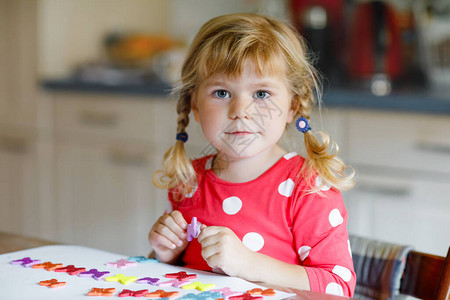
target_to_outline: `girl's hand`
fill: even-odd
[[[254,253],[245,246],[232,230],[226,227],[215,226],[207,227],[203,227],[199,236],[198,237],[198,241],[202,247],[202,256],[208,264],[213,270],[221,270],[226,274],[230,276],[237,276],[246,279],[246,275],[245,272],[250,269],[246,265],[250,261],[249,259]]]
[[[149,233],[148,239],[150,244],[155,252],[157,259],[166,263],[175,263],[180,255],[186,248],[188,244],[185,231],[187,227],[187,223],[181,213],[175,210],[168,214],[161,216],[153,226]]]

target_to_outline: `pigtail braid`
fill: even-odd
[[[355,173],[353,169],[351,169],[351,174],[348,175],[344,173],[348,168],[344,162],[339,158],[337,156],[339,148],[336,143],[331,141],[329,135],[323,132],[316,133],[320,136],[320,141],[310,130],[304,134],[304,141],[308,157],[306,166],[309,170],[313,170],[323,179],[322,186],[317,187],[317,189],[321,189],[323,185],[328,184],[340,190],[347,190],[353,187],[354,183],[353,177]],[[309,174],[313,174],[312,172],[308,172]]]
[[[156,187],[164,189],[170,189],[179,186],[181,195],[189,192],[195,183],[195,172],[191,162],[186,155],[184,142],[178,139],[173,146],[167,150],[164,156],[162,166],[163,164],[163,169],[154,173],[153,178],[153,182]],[[189,114],[191,110],[190,97],[184,97],[181,95],[177,104],[177,112],[178,116],[177,119],[177,133],[185,133],[189,122]]]
[[[313,182],[311,192],[317,192],[326,184],[340,190],[346,190],[350,189],[354,186],[354,182],[353,178],[355,174],[353,168],[349,167],[337,156],[339,148],[337,144],[330,139],[329,135],[324,132],[317,132],[317,136],[310,130],[304,133],[304,142],[307,154],[306,162],[301,172],[306,171],[304,175],[310,183],[312,176],[317,175],[322,178],[322,186],[317,187]],[[295,77],[291,80],[294,92],[293,107],[297,114],[309,120],[310,113],[317,103],[320,110],[322,93],[321,92],[321,75],[308,61],[301,58],[299,63],[302,67],[303,72],[298,71],[293,74],[302,74],[302,78]],[[306,48],[306,45],[302,44],[301,48]],[[345,173],[350,169],[350,174]],[[304,41],[299,37],[300,42]]]

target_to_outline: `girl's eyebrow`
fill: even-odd
[[[264,87],[268,87],[275,88],[279,86],[279,84],[270,80],[265,80],[261,81],[256,81],[255,83],[251,83],[250,86],[254,88]],[[228,83],[225,81],[213,81],[209,82],[207,79],[204,83],[207,86],[223,86],[229,84],[229,81]]]
[[[214,81],[208,82],[210,81],[205,81],[205,85],[210,86],[222,86],[226,84],[224,81]]]
[[[270,80],[266,80],[264,81],[258,82],[253,85],[253,86],[258,87],[276,87],[280,84],[275,82],[274,82]]]

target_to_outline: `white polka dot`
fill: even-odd
[[[283,156],[286,160],[288,160],[298,155],[296,152],[291,152],[286,154]]]
[[[352,257],[352,253],[350,241],[348,239],[348,250],[351,257]]]
[[[328,184],[324,184],[322,187],[323,182],[322,178],[319,176],[317,176],[315,181],[316,187],[320,188],[321,191],[327,191],[332,187]]]
[[[253,232],[248,232],[243,238],[243,243],[246,247],[252,251],[259,251],[264,245],[264,239],[260,234]]]
[[[336,208],[331,211],[329,215],[329,221],[332,227],[335,227],[343,223],[343,218],[341,215],[340,211]]]
[[[205,164],[205,170],[208,170],[212,168],[212,164],[214,157],[212,157],[208,159]]]
[[[193,197],[193,196],[195,193],[198,187],[198,185],[196,185],[191,191],[191,192],[185,195],[186,198],[190,198]]]
[[[303,261],[308,257],[311,247],[307,246],[303,246],[299,248],[298,253],[300,255],[300,259]]]
[[[349,282],[351,280],[352,274],[351,276],[351,272],[349,269],[342,266],[337,265],[333,268],[332,272],[342,278],[345,282]]]
[[[326,286],[326,290],[324,291],[328,294],[331,294],[340,296],[344,296],[342,287],[338,284],[334,282],[331,283],[330,283]]]
[[[294,184],[293,180],[289,178],[285,181],[282,182],[278,187],[278,192],[283,196],[290,197],[292,193],[294,188]]]
[[[228,214],[229,215],[233,215],[237,213],[241,210],[242,206],[242,202],[241,199],[235,196],[231,196],[233,197],[229,197],[224,200],[222,205],[224,212]]]

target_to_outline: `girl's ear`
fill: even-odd
[[[300,107],[300,100],[297,95],[294,95],[291,100],[291,107],[288,113],[287,120],[288,125],[294,121],[294,117],[297,115],[299,107]]]
[[[194,115],[196,122],[198,122],[200,121],[199,117],[199,113],[197,103],[195,92],[191,94],[191,109]]]

